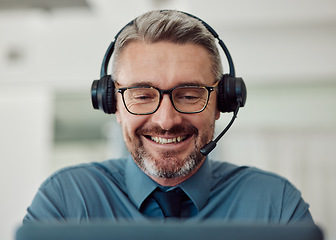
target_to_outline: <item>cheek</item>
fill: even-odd
[[[199,116],[191,118],[189,120],[200,132],[201,135],[206,134],[210,136],[211,135],[212,137],[214,131],[215,121],[219,119],[220,117],[220,112],[217,108],[216,103],[216,101],[211,101],[213,102],[209,102],[209,104],[206,109],[202,112],[201,112]]]
[[[121,125],[123,133],[129,136],[131,136],[135,135],[135,131],[140,127],[144,125],[146,121],[146,117],[144,116],[139,116],[130,114],[126,109],[122,108],[123,106],[122,104],[121,108],[118,109],[116,113],[116,116],[118,123]]]
[[[204,110],[203,112],[195,114],[196,115],[191,114],[186,116],[185,121],[192,125],[198,129],[200,135],[203,135],[204,133],[208,133],[214,124],[215,120],[214,111],[209,109],[208,110]]]
[[[209,112],[214,112],[214,116],[215,120],[218,120],[220,117],[220,111],[218,110],[217,103],[217,91],[215,91],[211,94],[208,105],[207,109],[208,108],[209,108]]]

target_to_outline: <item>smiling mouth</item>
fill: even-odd
[[[180,136],[172,138],[165,138],[154,136],[148,136],[148,138],[154,142],[161,144],[170,144],[179,143],[185,141],[188,137],[188,135],[184,136]]]

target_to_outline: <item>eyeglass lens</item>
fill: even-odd
[[[123,98],[125,106],[130,113],[137,114],[149,114],[155,112],[159,106],[161,98],[159,89],[154,88],[140,88],[132,88],[126,89],[123,93]],[[183,87],[177,87],[171,91],[171,98],[174,106],[177,111],[185,113],[194,113],[202,111],[205,107],[207,103],[209,94],[208,90],[204,87],[194,87],[185,86]]]

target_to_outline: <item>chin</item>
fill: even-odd
[[[170,153],[167,153],[162,156],[158,158],[153,157],[146,153],[144,149],[140,148],[135,155],[134,159],[141,169],[148,175],[156,178],[167,179],[172,179],[184,177],[189,175],[196,171],[199,167],[203,161],[204,157],[199,153],[194,152],[190,154],[186,157],[180,160]]]

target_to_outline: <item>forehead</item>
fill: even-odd
[[[134,42],[128,45],[123,51],[119,57],[118,70],[116,74],[116,80],[120,85],[125,86],[136,83],[149,82],[153,85],[162,88],[170,88],[180,84],[193,83],[208,85],[214,83],[214,77],[212,73],[211,59],[207,50],[202,46],[194,44],[178,44],[167,42],[150,43]]]

